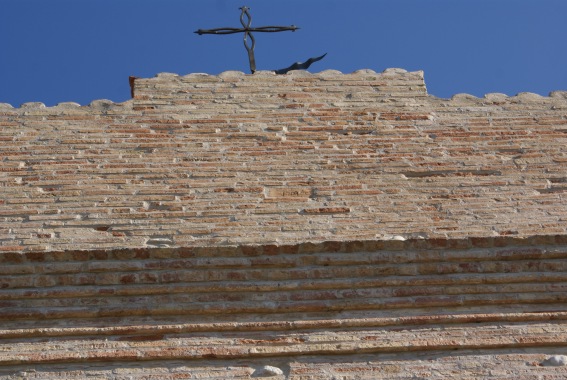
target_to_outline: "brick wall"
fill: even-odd
[[[565,233],[565,220],[567,109],[567,94],[558,92],[547,98],[525,93],[511,98],[494,93],[480,99],[460,94],[449,100],[427,96],[421,72],[410,73],[391,70],[378,74],[367,70],[345,75],[329,70],[320,74],[297,72],[280,77],[265,72],[254,75],[230,72],[215,76],[194,74],[183,77],[164,73],[153,79],[136,79],[134,100],[119,105],[100,100],[86,107],[66,103],[48,109],[34,102],[16,109],[3,105],[0,110],[2,147],[0,247],[5,250],[41,251],[67,249],[235,244],[292,243],[311,241],[424,237],[449,237],[551,234]]]
[[[567,257],[567,92],[554,92],[548,97],[525,93],[510,97],[497,93],[478,98],[462,94],[444,100],[427,95],[422,73],[391,69],[379,74],[367,69],[346,75],[332,70],[316,74],[299,71],[280,76],[265,72],[248,75],[229,71],[217,76],[164,74],[134,81],[134,99],[119,105],[102,99],[84,107],[70,102],[47,108],[36,102],[16,108],[0,104],[0,378],[141,377],[247,378],[251,376],[295,379],[425,377],[563,378],[566,368],[541,365],[552,355],[565,354],[567,323],[565,261]]]

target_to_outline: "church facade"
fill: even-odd
[[[100,99],[85,107],[71,102],[50,107],[29,102],[18,108],[0,103],[0,307],[0,378],[182,378],[361,379],[566,378],[567,367],[567,93],[470,96],[463,93],[445,100],[428,95],[422,73],[390,68],[382,73],[364,69],[353,73],[293,71],[283,76],[268,72],[176,75],[165,73],[132,81],[133,99],[119,104]]]

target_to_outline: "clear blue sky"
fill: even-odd
[[[215,74],[228,70],[249,71],[247,55],[242,42],[242,35],[195,35],[194,30],[228,26],[239,27],[240,5],[251,6],[252,26],[295,24],[302,29],[295,32],[256,33],[256,61],[259,70],[279,69],[312,56],[328,53],[327,57],[310,68],[311,73],[333,68],[347,73],[366,68],[380,72],[387,68],[398,67],[411,71],[424,70],[429,93],[439,97],[449,97],[459,92],[480,96],[494,91],[514,95],[519,92],[533,92],[545,95],[554,90],[567,90],[567,0],[232,0],[0,0],[0,101],[17,106],[25,102],[43,102],[48,106],[67,101],[87,104],[96,99],[108,99],[118,102],[130,99],[128,76],[151,77],[160,72],[171,72],[183,75],[196,72]]]

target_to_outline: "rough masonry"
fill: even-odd
[[[103,378],[238,378],[263,377],[276,379],[385,378],[564,378],[567,374],[561,355],[567,354],[567,199],[567,92],[555,91],[547,97],[526,93],[510,96],[491,93],[480,99],[463,93],[446,100],[427,95],[422,72],[390,69],[380,73],[364,69],[348,75],[329,70],[314,75],[300,70],[277,76],[270,72],[174,75],[167,73],[133,82],[133,100],[117,104],[102,99],[85,106],[66,102],[50,108],[36,102],[20,106],[0,105],[0,378],[66,378],[96,376]]]

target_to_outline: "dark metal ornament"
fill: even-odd
[[[200,35],[207,34],[225,34],[244,33],[243,41],[249,57],[250,68],[252,75],[256,70],[256,66],[254,54],[255,43],[255,39],[252,32],[271,32],[294,31],[300,28],[294,25],[288,26],[266,26],[254,28],[251,27],[251,23],[252,19],[249,10],[251,8],[244,6],[239,8],[241,10],[240,21],[242,25],[242,28],[237,28],[227,27],[211,29],[198,29],[195,33]],[[304,69],[308,68],[310,64],[323,58],[326,54],[326,53],[322,56],[308,59],[305,63],[300,63],[298,62],[285,69],[275,70],[276,74],[284,74],[291,70]],[[244,19],[246,16],[246,23]]]
[[[252,19],[249,10],[250,8],[245,6],[238,8],[241,10],[240,21],[242,25],[242,28],[234,28],[228,27],[212,29],[200,29],[194,32],[200,35],[207,34],[225,34],[244,33],[244,37],[243,39],[244,45],[248,53],[250,65],[250,69],[253,74],[256,70],[255,58],[254,56],[255,40],[252,32],[271,32],[294,31],[300,29],[294,25],[288,26],[266,26],[255,28],[251,28],[251,23]],[[248,43],[247,37],[250,37],[250,43]],[[244,17],[248,18],[245,23]]]

